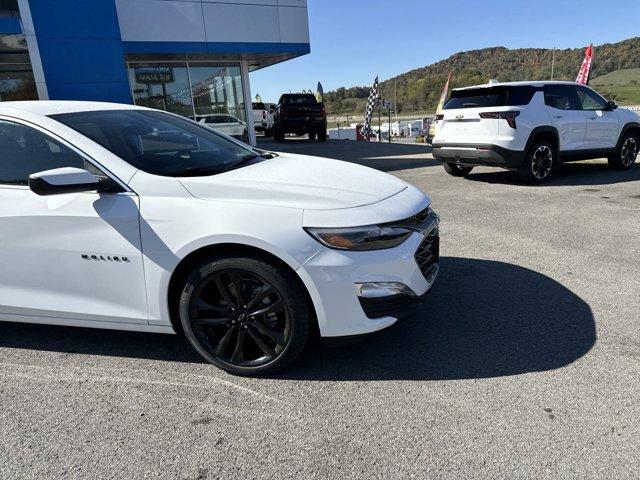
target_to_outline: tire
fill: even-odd
[[[264,136],[267,138],[269,138],[273,136],[273,129],[266,129],[264,133]]]
[[[316,132],[314,131],[310,131],[308,134],[309,140],[311,141],[315,141],[316,137]]]
[[[473,167],[466,167],[457,165],[453,163],[444,163],[444,168],[447,173],[455,177],[464,177],[468,175],[473,169]]]
[[[327,133],[326,129],[322,129],[318,132],[317,137],[318,135],[318,141],[324,143],[327,141]]]
[[[640,141],[637,134],[628,131],[622,138],[618,146],[614,155],[608,158],[608,162],[610,167],[617,170],[628,170],[635,164],[640,146]]]
[[[198,353],[207,361],[232,374],[246,376],[256,376],[272,374],[288,365],[301,353],[308,341],[311,330],[312,316],[305,291],[298,278],[285,268],[274,265],[257,256],[248,255],[240,257],[213,256],[195,267],[188,276],[181,293],[179,304],[180,322],[187,338]]]
[[[538,140],[532,144],[522,164],[518,169],[518,173],[521,180],[530,184],[541,184],[548,180],[554,171],[557,161],[555,146],[551,142],[544,140]]]
[[[279,143],[281,143],[285,141],[285,137],[284,132],[283,132],[278,128],[274,127],[274,133],[273,131],[275,143],[276,142]]]

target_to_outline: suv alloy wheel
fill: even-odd
[[[609,165],[613,168],[621,170],[625,170],[631,168],[636,161],[639,150],[639,141],[637,136],[633,133],[627,133],[623,137],[615,154],[608,158]]]
[[[528,183],[538,184],[545,182],[552,174],[555,164],[555,159],[556,155],[554,146],[549,142],[545,140],[534,141],[523,163],[519,169],[519,175],[522,180]]]

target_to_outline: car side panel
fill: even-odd
[[[585,145],[585,149],[611,149],[615,148],[617,141],[621,132],[622,127],[620,123],[619,116],[616,111],[607,111],[597,110],[595,111],[584,111],[587,124],[587,131]]]
[[[140,201],[141,222],[140,226],[149,309],[149,323],[157,325],[171,325],[168,306],[168,289],[171,276],[179,263],[191,253],[201,248],[222,244],[232,244],[245,245],[271,253],[286,263],[294,270],[320,249],[320,244],[311,238],[302,228],[302,210],[298,209],[201,200],[188,196],[183,197],[144,195]],[[147,174],[141,173],[131,181],[132,189],[146,180]],[[171,181],[183,189],[175,179],[165,179]]]
[[[44,197],[38,196],[26,187],[0,186],[0,319],[14,321],[23,316],[75,319],[89,326],[93,321],[147,324],[147,309],[138,220],[138,197],[133,194],[101,194],[93,193],[67,194]]]

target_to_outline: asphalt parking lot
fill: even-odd
[[[344,159],[381,169],[414,184],[430,194],[442,221],[442,260],[440,277],[422,313],[381,333],[347,344],[313,345],[292,368],[273,379],[236,378],[200,362],[183,339],[169,336],[0,323],[0,478],[346,478],[639,478],[640,470],[640,166],[626,172],[610,172],[605,161],[564,165],[548,185],[536,187],[520,185],[515,174],[480,167],[465,180],[447,176],[425,146],[331,142],[324,144],[293,140],[277,146],[263,141],[263,147]]]

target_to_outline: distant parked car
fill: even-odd
[[[618,107],[616,103],[605,99],[590,87],[572,82],[533,81],[523,82],[495,83],[453,90],[442,112],[436,116],[436,130],[433,142],[433,156],[443,162],[445,170],[453,176],[466,176],[477,165],[501,167],[518,171],[521,178],[528,183],[542,183],[549,178],[558,163],[583,159],[607,158],[612,168],[623,170],[631,168],[636,161],[640,139],[640,117],[632,111]]]
[[[252,103],[252,107],[254,126],[256,133],[263,133],[267,137],[271,137],[273,134],[273,116],[266,104],[259,102]]]
[[[308,134],[311,141],[317,139],[321,142],[326,142],[327,136],[327,120],[324,104],[318,102],[313,94],[307,94],[300,93],[296,94],[285,94],[281,96],[277,107],[274,122],[274,137],[277,143],[284,141],[285,135],[291,133],[298,135]]]
[[[243,138],[246,134],[246,123],[236,117],[226,114],[208,114],[196,117],[196,121],[212,129],[236,138]]]

